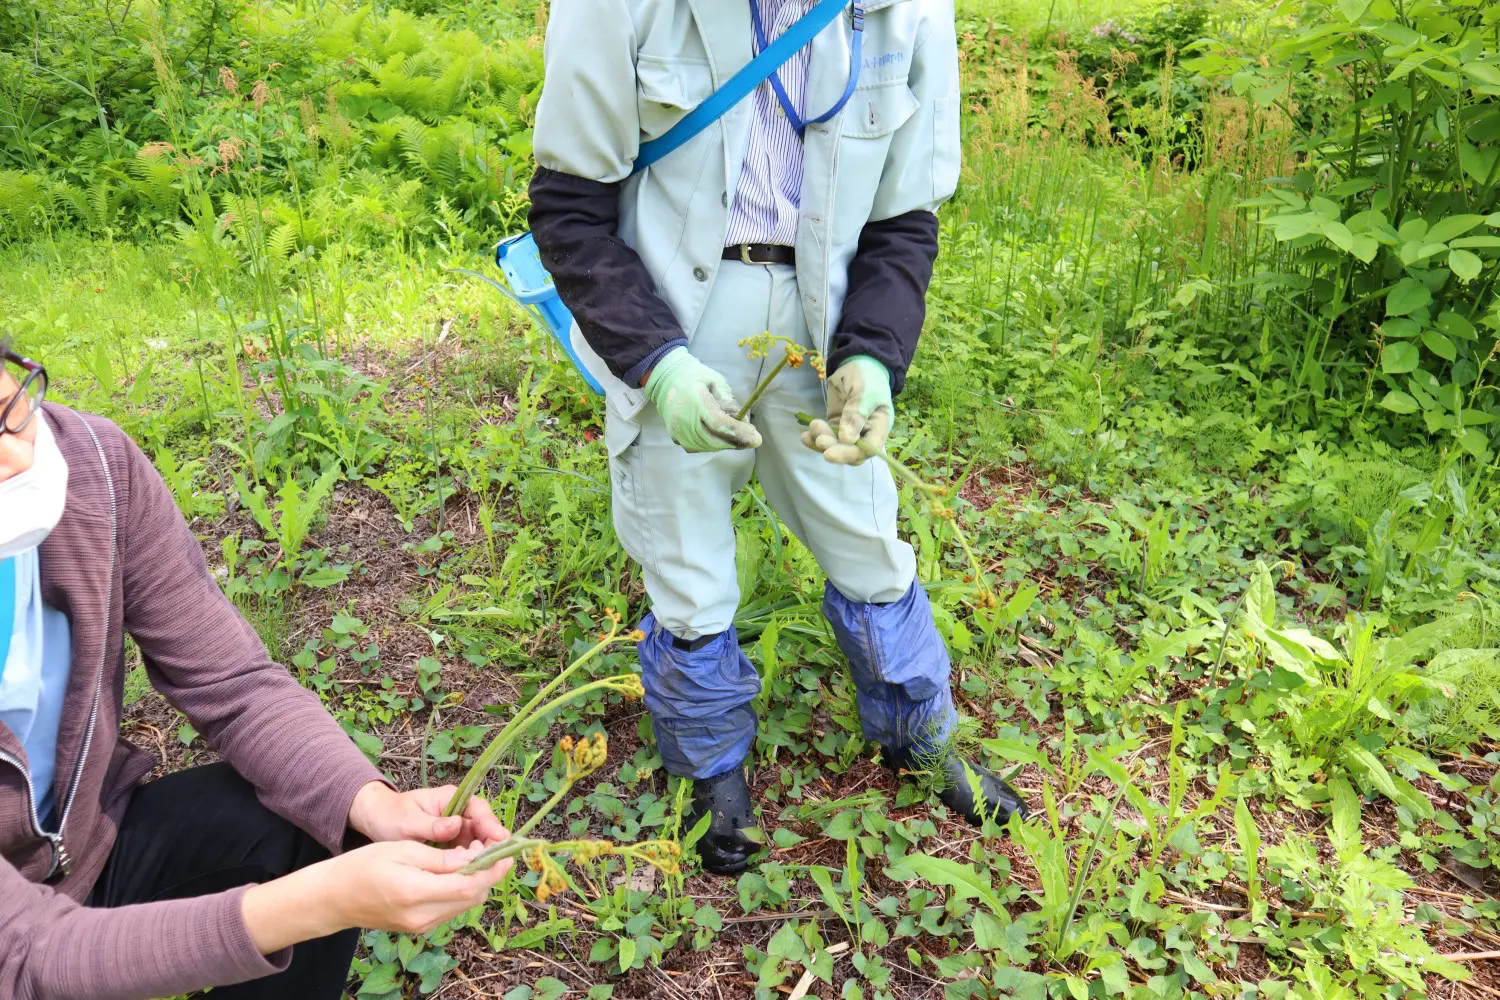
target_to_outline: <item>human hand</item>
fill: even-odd
[[[735,417],[738,407],[723,376],[697,360],[687,349],[679,347],[666,354],[654,367],[645,384],[645,393],[662,415],[672,440],[690,454],[732,449],[758,448],[762,442],[760,433],[753,425]]]
[[[351,928],[375,929],[404,934],[421,934],[487,901],[491,890],[508,872],[513,862],[507,859],[486,870],[464,876],[459,870],[483,851],[478,841],[463,849],[438,849],[411,841],[372,844],[304,868],[271,882],[250,886],[242,898],[242,916],[250,937],[262,954],[271,954],[286,947]]]
[[[461,815],[448,817],[442,815],[457,789],[452,785],[419,789],[398,793],[384,783],[376,781],[367,784],[359,790],[350,809],[348,825],[374,842],[405,840],[426,841],[441,845],[462,845],[477,841],[487,847],[509,836],[487,802],[477,797],[471,797]]]
[[[823,454],[830,463],[857,466],[862,464],[872,455],[884,451],[893,420],[894,409],[889,371],[880,361],[865,355],[856,355],[845,360],[827,381],[828,419],[812,421],[802,435],[804,445]]]

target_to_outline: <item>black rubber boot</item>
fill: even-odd
[[[739,767],[715,778],[694,780],[692,809],[685,821],[685,830],[692,830],[706,812],[710,815],[709,827],[695,845],[704,869],[712,874],[729,875],[740,873],[749,867],[752,856],[762,849],[765,839],[752,807],[744,769]]]
[[[964,760],[955,754],[948,754],[938,765],[909,748],[884,748],[882,753],[883,762],[895,772],[932,772],[936,766],[935,783],[941,789],[939,798],[947,807],[961,815],[970,825],[981,826],[981,813],[1003,828],[1013,814],[1025,820],[1029,814],[1026,805],[1017,792],[987,768]],[[965,766],[978,778],[979,799],[975,797]]]

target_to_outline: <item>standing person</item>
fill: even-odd
[[[606,433],[617,535],[641,568],[652,608],[639,651],[658,747],[669,772],[695,779],[694,812],[713,816],[698,849],[709,871],[732,873],[746,868],[759,840],[743,766],[754,743],[758,675],[740,649],[732,623],[739,599],[730,498],[755,474],[777,514],[814,554],[827,577],[824,610],[852,667],[864,733],[893,768],[936,770],[945,784],[942,800],[973,823],[984,813],[1004,821],[1025,806],[998,777],[950,753],[957,718],[949,686],[949,662],[908,545],[897,536],[897,491],[883,462],[867,462],[860,441],[883,448],[925,316],[925,297],[938,247],[937,209],[956,189],[960,156],[958,63],[951,0],[879,0],[853,5],[747,98],[660,162],[634,173],[642,143],[662,135],[815,5],[815,0],[553,0],[546,40],[546,79],[537,115],[530,221],[543,261],[575,319],[574,346],[606,390]],[[825,354],[827,389],[807,366],[783,372],[744,422],[734,417],[769,363],[747,357],[741,340],[768,331]],[[798,411],[827,413],[803,433]]]
[[[134,443],[109,421],[47,402],[45,368],[14,353],[0,335],[0,997],[22,1000],[144,1000],[212,987],[214,1000],[339,1000],[361,926],[417,934],[482,903],[510,863],[468,877],[457,872],[482,846],[508,837],[486,803],[475,799],[462,817],[440,817],[453,788],[396,793],[310,693],[268,657],[256,634],[221,593],[162,479]],[[144,783],[155,760],[121,738],[126,633],[136,641],[152,683],[225,759]]]

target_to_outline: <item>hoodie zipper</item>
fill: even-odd
[[[63,847],[61,833],[54,834],[46,832],[42,827],[37,809],[37,798],[32,777],[27,769],[19,759],[0,749],[0,759],[14,766],[21,774],[26,786],[28,800],[29,818],[34,836],[48,842],[52,849],[52,860],[49,866],[46,878],[50,878],[67,856]]]
[[[113,575],[117,549],[117,498],[109,465],[101,444],[92,427],[79,414],[73,414],[89,434],[99,458],[108,494],[110,525],[110,541],[107,585],[103,619],[106,639],[101,645],[94,685],[94,693],[84,740],[59,820],[53,871],[60,869],[64,877],[70,874],[72,863],[62,839],[77,794],[93,740],[99,711],[103,676],[108,654],[107,637],[112,607]]]
[[[107,585],[103,620],[105,624],[106,640],[101,647],[88,723],[78,761],[75,765],[59,820],[57,833],[49,833],[42,828],[38,812],[36,791],[31,774],[18,758],[0,749],[0,759],[14,766],[21,774],[27,789],[30,821],[35,835],[52,846],[52,859],[43,881],[50,882],[59,872],[63,878],[71,874],[72,860],[64,844],[63,833],[78,791],[91,748],[99,711],[103,675],[108,653],[107,633],[112,607],[113,582],[112,578],[117,549],[117,500],[112,476],[106,456],[95,432],[81,416],[74,414],[91,438],[100,461],[108,494],[110,521],[109,577]]]

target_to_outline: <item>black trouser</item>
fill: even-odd
[[[205,895],[248,884],[269,881],[326,858],[329,853],[310,836],[264,807],[258,800],[252,786],[223,762],[174,773],[136,789],[122,822],[114,848],[88,902],[91,907],[109,907]],[[359,934],[352,929],[324,938],[295,945],[290,965],[284,972],[241,984],[214,988],[212,1000],[340,1000]]]

